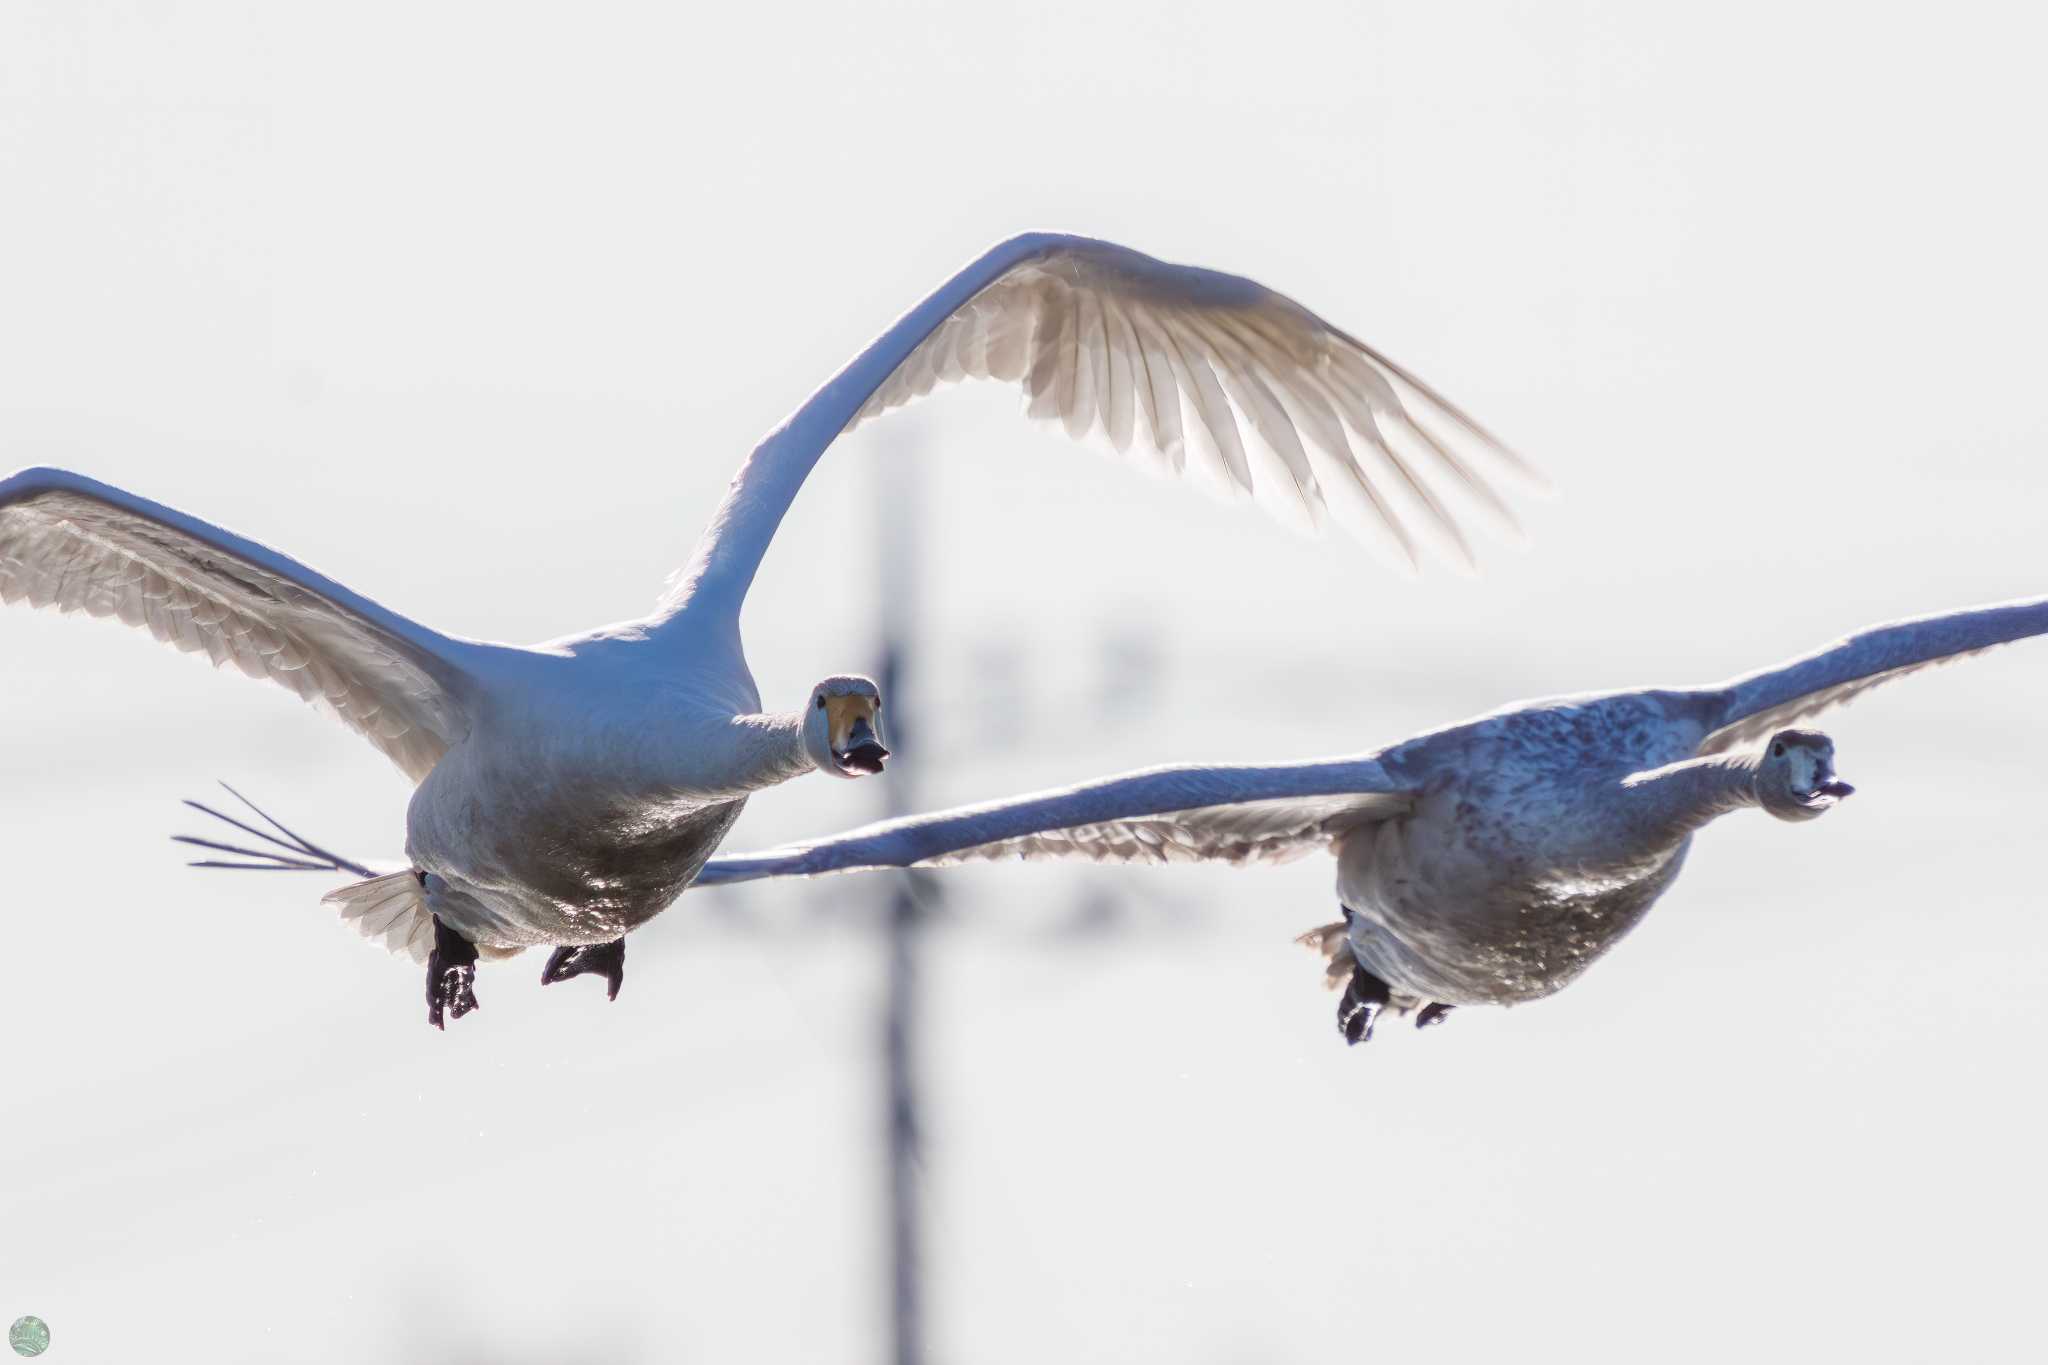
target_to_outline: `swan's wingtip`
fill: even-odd
[[[1559,486],[1546,472],[1511,452],[1507,452],[1509,456],[1508,466],[1513,472],[1519,484],[1525,493],[1539,500],[1548,501],[1554,500],[1560,496]]]
[[[1484,571],[1476,559],[1469,557],[1447,557],[1445,563],[1452,575],[1461,580],[1468,582],[1476,582],[1484,576]]]

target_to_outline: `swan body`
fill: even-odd
[[[1690,758],[1704,732],[1677,707],[1640,694],[1538,703],[1397,746],[1380,760],[1414,798],[1407,814],[1344,831],[1333,841],[1339,902],[1352,910],[1348,936],[1353,954],[1405,1001],[1467,1005],[1520,1003],[1559,990],[1632,928],[1677,876],[1689,846],[1691,829],[1644,822],[1628,800],[1614,798],[1632,772]]]
[[[1412,564],[1425,541],[1458,562],[1471,558],[1455,505],[1512,523],[1492,476],[1529,473],[1509,451],[1413,375],[1289,299],[1242,278],[1164,262],[1093,239],[1030,232],[998,244],[941,285],[820,388],[746,457],[688,562],[648,615],[530,648],[455,638],[398,615],[274,550],[137,495],[64,470],[29,469],[0,482],[0,599],[118,618],[178,647],[285,686],[346,722],[418,784],[407,813],[407,870],[345,887],[328,897],[361,932],[428,964],[430,1020],[474,1006],[468,983],[476,959],[554,945],[547,981],[600,962],[616,992],[622,939],[689,886],[752,794],[814,770],[849,779],[882,771],[881,696],[864,677],[829,677],[794,711],[765,711],[741,645],[738,615],[762,557],[812,467],[843,430],[959,379],[979,376],[1017,384],[1033,417],[1318,524],[1332,511]]]
[[[2048,597],[1959,611],[1876,627],[1790,662],[1706,687],[1631,690],[1530,701],[1352,758],[1252,767],[1170,766],[1048,792],[876,825],[837,836],[709,862],[699,884],[1007,858],[1067,857],[1107,862],[1280,862],[1321,850],[1334,855],[1344,920],[1312,931],[1301,940],[1330,957],[1329,984],[1347,988],[1338,1019],[1349,1041],[1362,1041],[1380,1010],[1413,1011],[1428,1024],[1457,1006],[1522,1004],[1560,991],[1618,943],[1676,881],[1698,831],[1725,814],[1755,807],[1785,822],[1811,821],[1854,790],[1835,775],[1832,740],[1792,725],[1899,676],[2048,631]]]
[[[434,913],[473,942],[490,949],[609,942],[641,924],[675,900],[738,817],[750,793],[798,776],[815,766],[801,748],[799,718],[763,715],[757,694],[734,695],[713,685],[680,683],[650,654],[601,639],[561,646],[568,658],[500,691],[475,720],[466,742],[453,748],[418,785],[408,808],[405,852],[411,867],[429,873],[426,888]],[[560,716],[581,713],[578,725],[562,726]],[[729,679],[752,681],[736,668]]]

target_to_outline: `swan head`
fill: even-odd
[[[815,687],[806,705],[803,735],[806,753],[817,768],[834,776],[853,778],[882,773],[889,752],[880,739],[881,696],[875,683],[864,677],[847,675],[828,678]]]
[[[1817,730],[1785,729],[1774,734],[1765,747],[1755,778],[1756,794],[1765,811],[1788,822],[1815,819],[1854,792],[1854,788],[1834,775],[1834,747],[1830,738]]]

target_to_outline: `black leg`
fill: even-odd
[[[1448,1004],[1433,1002],[1424,1006],[1418,1011],[1415,1022],[1418,1029],[1428,1028],[1442,1023],[1453,1011],[1455,1007]]]
[[[1389,1002],[1391,993],[1387,984],[1360,965],[1354,965],[1353,974],[1339,1003],[1337,1013],[1339,1030],[1349,1046],[1370,1041],[1374,1023],[1379,1013]]]
[[[430,954],[427,970],[426,988],[429,1024],[445,1031],[444,1011],[457,1019],[480,1007],[472,987],[478,955],[474,945],[447,926],[435,916],[435,944]]]
[[[615,1000],[623,982],[624,937],[603,944],[563,946],[555,950],[545,967],[541,978],[543,986],[588,973],[600,974],[606,979],[608,999]]]

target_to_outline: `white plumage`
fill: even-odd
[[[1021,385],[1031,418],[1060,426],[1076,441],[1099,435],[1117,452],[1141,455],[1171,474],[1190,474],[1209,487],[1258,495],[1281,516],[1320,527],[1335,498],[1347,524],[1416,565],[1419,532],[1467,567],[1472,549],[1442,489],[1483,508],[1501,528],[1518,529],[1514,514],[1491,481],[1504,468],[1541,487],[1542,479],[1487,431],[1403,368],[1290,300],[1247,279],[1175,266],[1106,243],[1048,239],[1053,244],[1006,270],[945,320],[862,406],[855,424],[965,378],[996,379]]]
[[[844,428],[958,379],[978,375],[1021,384],[1030,414],[1243,493],[1319,522],[1327,506],[1346,507],[1412,564],[1420,538],[1469,561],[1457,501],[1513,521],[1491,479],[1524,466],[1468,418],[1389,361],[1286,298],[1245,279],[1157,261],[1106,242],[1030,233],[997,245],[914,307],[766,437],[743,463],[692,557],[651,614],[531,648],[460,640],[401,617],[275,551],[147,499],[62,470],[27,470],[0,483],[0,597],[146,625],[159,639],[279,683],[339,716],[419,784],[407,814],[408,874],[344,890],[332,898],[363,933],[414,956],[438,952],[435,921],[488,957],[536,945],[606,946],[664,907],[691,882],[751,793],[814,769],[849,777],[880,769],[879,698],[865,678],[829,677],[796,711],[764,712],[740,643],[738,615],[761,558],[813,465]],[[1182,836],[1120,828],[1114,836],[1161,849]]]
[[[1876,627],[1794,661],[1705,688],[1634,690],[1523,703],[1353,758],[1263,766],[1174,766],[864,827],[839,835],[710,861],[697,884],[1002,859],[1062,857],[1107,862],[1277,862],[1323,850],[1335,855],[1345,923],[1314,930],[1303,941],[1334,957],[1331,979],[1355,982],[1340,1017],[1352,1042],[1369,1035],[1372,1010],[1451,1006],[1518,1003],[1560,990],[1631,929],[1675,879],[1695,831],[1726,812],[1756,805],[1787,821],[1816,817],[1850,791],[1833,777],[1831,740],[1787,727],[1897,677],[2048,631],[2048,598],[1964,610]],[[1735,753],[1775,733],[1763,753]]]
[[[232,664],[249,677],[274,681],[338,717],[418,782],[466,728],[459,697],[464,677],[456,643],[389,612],[290,560],[140,498],[60,470],[27,470],[0,484],[0,600],[118,619],[182,650],[206,654],[216,666]]]

